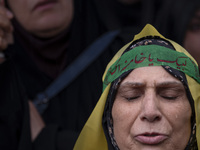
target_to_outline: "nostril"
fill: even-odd
[[[141,120],[144,121],[152,122],[159,121],[161,120],[161,116],[158,114],[149,114],[151,113],[147,114],[145,116],[145,113],[142,117],[141,115]]]
[[[158,116],[157,117],[156,116],[154,120],[158,121],[162,119],[160,118],[162,117]]]

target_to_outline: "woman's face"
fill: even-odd
[[[122,82],[119,87],[113,106],[112,111],[114,134],[116,141],[118,145],[121,150],[183,150],[186,146],[189,140],[191,129],[191,108],[188,99],[187,99],[185,90],[182,83],[177,79],[172,76],[168,73],[160,66],[154,67],[146,67],[138,68],[132,71]]]
[[[191,20],[188,27],[184,41],[184,46],[187,51],[188,49],[188,51],[195,59],[200,66],[200,10],[198,10],[195,14],[193,18]]]
[[[68,28],[72,20],[73,16],[73,0],[8,0],[9,7],[10,7],[16,18],[25,29],[31,33],[37,36],[42,37],[50,37],[54,36],[62,31],[67,28]]]

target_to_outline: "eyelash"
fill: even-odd
[[[163,98],[169,100],[173,100],[177,99],[178,96],[160,96]]]
[[[125,97],[127,98],[125,99],[129,101],[134,100],[140,97],[141,96],[137,96],[133,97],[127,97],[129,98]]]
[[[179,96],[179,94],[180,96],[179,91],[169,90],[165,90],[157,93],[161,96],[159,97],[161,97],[168,100],[176,100]]]
[[[169,100],[173,100],[177,99],[178,96],[160,96],[163,98]],[[136,96],[134,97],[126,97],[125,99],[129,101],[134,100],[139,98],[141,96]]]
[[[172,101],[177,99],[177,98],[181,95],[177,93],[179,93],[176,89],[175,91],[173,90],[167,90],[169,89],[165,90],[157,91],[157,96],[161,96],[159,97],[163,99],[163,100],[167,100]],[[135,91],[121,93],[123,94],[121,95],[125,100],[129,101],[133,101],[138,100],[144,93],[145,95],[145,92],[140,90],[133,90]]]

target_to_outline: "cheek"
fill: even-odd
[[[169,112],[169,109],[167,114],[166,112],[165,115],[168,121],[172,128],[172,134],[171,136],[174,144],[177,145],[183,145],[180,147],[185,147],[188,142],[190,136],[191,130],[191,108],[189,102],[187,103],[188,102],[181,104],[175,107],[171,107]]]
[[[122,127],[125,128],[124,125],[125,127],[125,120],[127,119],[128,115],[129,114],[127,109],[124,108],[126,107],[117,100],[116,99],[113,105],[112,112],[113,122],[115,129],[122,128]]]
[[[112,112],[113,122],[113,126],[114,134],[116,141],[120,147],[124,147],[131,139],[131,129],[134,124],[135,121],[137,117],[137,106],[136,108],[134,104],[130,105],[132,104],[125,102],[121,102],[117,100],[116,99],[113,105]]]
[[[185,124],[188,122],[190,122],[191,116],[191,108],[189,103],[188,100],[185,100],[185,102],[181,101],[180,102],[180,103],[175,104],[163,105],[163,108],[161,108],[165,111],[162,113],[164,113],[166,117],[173,126],[180,126],[178,125],[182,126],[180,125]]]
[[[115,100],[115,101],[112,108],[112,115],[114,123],[119,126],[119,125],[123,125],[128,124],[125,126],[127,126],[132,123],[133,123],[137,116],[137,110],[138,112],[136,105],[134,104],[129,103],[131,102],[122,102],[126,100]]]

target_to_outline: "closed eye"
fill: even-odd
[[[179,96],[160,96],[163,98],[169,100],[174,100]]]
[[[136,96],[132,97],[125,97],[127,101],[128,100],[129,101],[134,100],[139,98],[141,96]]]
[[[168,100],[174,100],[179,99],[179,97],[185,94],[185,90],[182,84],[183,83],[172,83],[168,82],[170,83],[166,82],[168,83],[163,83],[158,86],[157,87],[157,94],[162,98]]]

